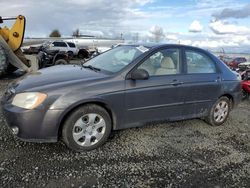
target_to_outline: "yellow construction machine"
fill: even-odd
[[[29,72],[36,71],[38,68],[37,62],[32,62],[25,57],[22,52],[20,48],[22,45],[24,37],[25,29],[25,24],[26,20],[24,16],[20,15],[16,17],[0,17],[0,26],[6,21],[13,20],[15,21],[11,28],[10,29],[6,26],[2,27],[0,27],[0,76],[6,74],[10,73],[16,70],[16,69],[20,69],[26,72]]]

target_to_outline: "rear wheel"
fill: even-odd
[[[209,114],[206,118],[205,120],[211,125],[214,126],[219,126],[223,124],[227,119],[228,118],[231,106],[230,100],[226,97],[222,97],[218,99],[212,107]]]
[[[245,100],[249,98],[249,94],[246,90],[242,89],[242,99]]]
[[[70,59],[72,59],[74,57],[74,53],[71,51],[69,51],[67,52]]]
[[[87,105],[79,108],[72,112],[66,120],[63,126],[62,133],[63,140],[66,145],[70,148],[76,151],[84,151],[91,150],[97,148],[105,143],[109,136],[111,131],[111,119],[109,115],[106,110],[101,107],[97,105]]]
[[[88,51],[84,49],[80,49],[78,53],[78,58],[83,59],[89,58],[89,56],[90,56]]]
[[[55,61],[55,65],[65,65],[69,63],[67,61],[63,59],[60,59]]]

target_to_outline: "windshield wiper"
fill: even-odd
[[[91,65],[82,65],[82,67],[90,69],[96,71],[101,71],[101,69],[94,67]]]

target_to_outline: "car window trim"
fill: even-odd
[[[180,63],[179,68],[179,73],[177,74],[160,75],[153,75],[149,76],[149,78],[152,77],[166,76],[181,75],[184,73],[183,70],[183,50],[181,46],[166,46],[168,47],[162,46],[164,47],[157,48],[153,50],[148,54],[141,60],[134,66],[129,70],[125,77],[125,80],[129,80],[130,79],[130,75],[132,71],[136,69],[147,59],[154,54],[162,50],[173,49],[178,49],[179,51],[179,59]]]
[[[207,74],[217,74],[221,73],[221,72],[218,66],[216,61],[212,58],[210,54],[205,51],[203,51],[203,50],[190,47],[184,47],[183,50],[183,64],[184,70],[183,74],[186,75],[192,75]],[[193,51],[198,53],[203,54],[211,60],[214,65],[216,69],[216,71],[212,73],[188,73],[187,67],[187,63],[186,52],[189,51]]]

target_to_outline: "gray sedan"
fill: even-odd
[[[241,98],[241,87],[239,77],[234,73],[223,63],[207,51],[195,47],[178,45],[140,44],[119,46],[96,57],[81,65],[73,65],[57,66],[40,70],[35,73],[26,75],[10,85],[3,98],[3,110],[8,123],[13,133],[22,140],[36,142],[55,142],[62,138],[66,145],[70,148],[77,151],[90,150],[101,146],[108,138],[112,130],[117,130],[144,125],[148,122],[173,121],[195,118],[201,118],[211,125],[216,126],[222,125],[227,119],[232,108],[238,104]]]

